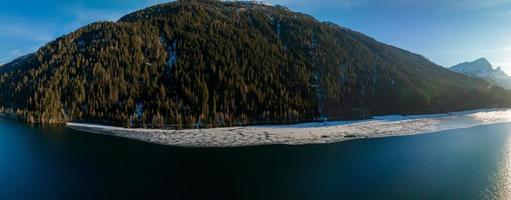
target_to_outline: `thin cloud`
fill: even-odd
[[[508,0],[432,0],[428,1],[420,0],[389,0],[384,3],[399,6],[404,6],[427,7],[443,8],[452,9],[482,9],[493,8],[501,6],[505,4],[509,4],[511,2]],[[373,0],[373,4],[374,3],[378,2]]]
[[[101,20],[102,21],[116,21],[125,13],[118,10],[97,9],[88,9],[80,8],[78,9],[74,9],[74,13],[76,18],[76,21],[81,22],[92,22]]]
[[[471,50],[454,50],[440,51],[435,53],[429,54],[432,55],[447,55],[454,54],[473,53],[485,54],[496,53],[502,53],[511,52],[511,46],[508,47],[500,48],[487,49]]]
[[[511,66],[511,62],[495,62],[494,64],[498,66],[506,66],[510,67]]]
[[[0,66],[1,66],[20,56],[24,55],[23,51],[19,49],[15,49],[8,52],[8,57],[6,57],[0,58]]]
[[[51,24],[41,23],[18,23],[11,23],[5,24],[0,27],[0,35],[7,36],[13,38],[22,38],[25,40],[30,41],[36,43],[45,43],[51,41],[51,39],[55,37],[54,31],[52,29],[53,26]]]
[[[12,49],[9,53],[9,55],[13,57],[17,57],[22,55],[22,51],[18,49],[14,49],[13,51]]]
[[[451,0],[453,4],[453,6],[458,8],[465,9],[485,9],[496,8],[505,5],[510,5],[511,1],[507,0],[482,0],[484,1],[478,0]]]
[[[49,35],[39,35],[37,36],[33,39],[37,42],[40,42],[45,43],[49,42],[54,39],[54,37]]]
[[[76,4],[78,5],[68,5],[63,8],[69,13],[74,19],[66,26],[66,31],[72,31],[78,28],[86,25],[92,23],[100,21],[110,21],[115,22],[123,16],[138,9],[141,9],[153,5],[161,3],[172,2],[168,0],[145,0],[141,2],[138,8],[126,9],[118,9],[96,8],[92,8],[86,7],[82,5]]]
[[[497,8],[502,6],[511,4],[511,1],[507,0],[427,0],[429,1],[422,0],[388,0],[386,1],[376,0],[308,0],[265,0],[262,2],[267,2],[273,4],[279,4],[292,7],[304,9],[317,8],[337,8],[348,9],[368,6],[371,5],[378,4],[383,6],[399,8],[406,7],[436,9],[442,9],[455,11],[466,10],[473,10]]]
[[[14,49],[9,50],[4,48],[4,57],[0,58],[0,63],[4,64],[20,56],[22,56],[35,51],[53,39],[55,34],[51,24],[43,23],[25,23],[15,20],[15,22],[5,24],[2,26],[0,26],[0,35],[3,38],[9,38],[13,40],[20,40],[30,45],[30,46],[25,48],[21,47]]]
[[[0,58],[0,66],[4,65],[5,64],[10,60],[12,59],[8,57],[5,58]]]
[[[73,20],[65,26],[66,31],[72,31],[78,28],[94,22],[101,21],[114,21],[118,20],[122,15],[123,17],[124,12],[119,10],[100,9],[92,8],[86,8],[82,6],[70,6],[66,7],[68,13],[72,16]]]

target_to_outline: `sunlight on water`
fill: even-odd
[[[507,143],[507,148],[505,153],[504,154],[505,157],[503,158],[500,171],[497,177],[497,186],[496,186],[498,190],[497,193],[497,197],[500,199],[511,199],[511,138]]]
[[[502,154],[501,161],[498,167],[498,171],[494,180],[492,180],[493,184],[494,185],[485,192],[485,199],[494,199],[507,200],[511,199],[511,138],[508,138],[506,148]]]

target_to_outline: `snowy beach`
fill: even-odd
[[[187,147],[227,147],[281,144],[294,145],[331,143],[360,138],[371,138],[420,134],[454,129],[467,128],[475,126],[497,123],[511,122],[511,109],[484,109],[440,114],[400,116],[395,115],[383,116],[377,116],[372,119],[355,121],[339,121],[306,123],[289,125],[256,126],[201,129],[176,130],[134,129],[90,124],[72,123],[66,124],[70,128],[91,133],[109,135],[139,140],[146,142],[168,145]]]

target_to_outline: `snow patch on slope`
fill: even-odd
[[[168,51],[169,52],[169,56],[167,62],[167,66],[170,68],[172,68],[176,62],[177,58],[177,53],[176,49],[177,43],[175,40],[170,47]]]

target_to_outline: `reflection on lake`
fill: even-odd
[[[0,120],[0,199],[71,199],[80,198],[91,199],[164,197],[178,199],[342,199],[511,199],[511,124],[498,124],[413,136],[358,140],[322,145],[289,146],[281,145],[235,148],[215,148],[209,149],[168,147],[113,137],[76,132],[64,127],[46,127],[30,126],[12,121]]]

